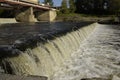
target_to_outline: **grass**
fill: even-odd
[[[84,14],[80,13],[82,14],[74,13],[70,13],[66,14],[58,13],[58,16],[65,16],[63,17],[67,16],[66,17],[72,16],[71,17],[77,16],[82,17],[103,17],[116,16],[114,15],[102,15],[90,14]]]
[[[100,15],[88,14],[84,14],[70,13],[66,14],[58,13],[57,20],[68,21],[96,21],[105,19],[109,18],[113,18],[116,16],[114,15]]]

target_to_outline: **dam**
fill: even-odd
[[[41,23],[28,23],[20,24],[22,23],[10,24],[2,24],[0,28],[0,74],[9,74],[19,76],[31,76],[29,75],[36,76],[43,76],[48,77],[40,80],[43,80],[75,80],[119,80],[120,78],[120,42],[120,30],[120,25],[114,25],[102,24],[90,22],[60,22],[50,23],[43,22]]]

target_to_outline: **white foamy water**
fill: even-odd
[[[98,25],[92,34],[84,41],[82,43],[79,49],[74,53],[72,55],[71,59],[64,62],[64,67],[63,65],[60,69],[56,70],[55,74],[54,74],[52,79],[50,80],[79,80],[83,78],[90,78],[97,77],[106,78],[107,76],[119,74],[120,72],[120,26],[110,25]]]

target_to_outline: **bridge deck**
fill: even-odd
[[[45,10],[50,10],[51,8],[47,6],[44,6],[36,4],[29,3],[17,1],[17,0],[16,1],[12,0],[0,0],[0,2],[8,4],[15,6],[15,5],[19,6],[17,5],[21,6],[25,6],[32,7]]]

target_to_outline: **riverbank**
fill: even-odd
[[[100,22],[104,23],[102,22],[109,23],[119,22],[118,16],[117,18],[115,15],[98,15],[100,16],[96,15],[91,15],[81,14],[71,13],[69,14],[58,14],[57,19],[56,17],[56,21],[73,21],[71,22],[75,21],[79,22],[77,21],[85,21],[90,22],[88,21],[96,22]]]
[[[15,19],[16,18],[0,18],[0,24],[11,23],[17,23]]]
[[[106,23],[110,23],[108,24],[113,23],[111,24],[118,23],[116,24],[120,23],[120,19],[114,15],[111,15],[107,16],[109,15],[101,16],[90,15],[80,14],[74,14],[70,13],[72,14],[58,14],[58,15],[54,21],[55,22],[63,22],[64,21],[69,22],[67,21],[74,22],[95,22]],[[0,18],[0,24],[13,23],[19,23],[14,19],[16,18]],[[34,21],[37,22],[47,22],[45,21]]]

